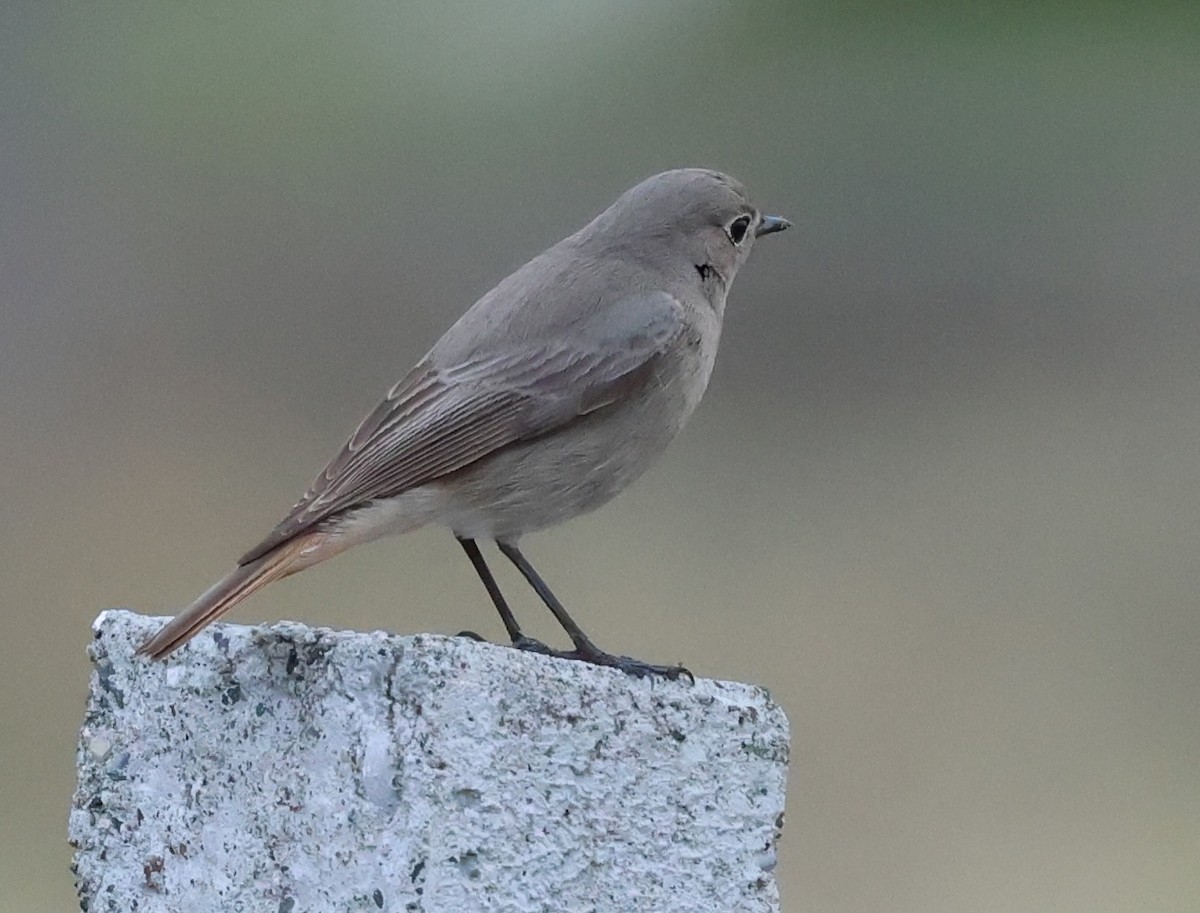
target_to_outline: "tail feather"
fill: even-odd
[[[186,609],[165,625],[152,637],[138,648],[137,653],[157,660],[164,658],[250,595],[267,584],[295,573],[330,555],[322,546],[328,541],[324,533],[314,532],[285,542],[266,554],[237,568],[201,595]]]

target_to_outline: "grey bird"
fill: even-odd
[[[631,674],[678,677],[683,667],[655,665],[601,651],[576,624],[518,548],[520,536],[573,518],[606,503],[647,469],[689,419],[707,386],[718,346],[728,289],[758,237],[789,228],[787,219],[759,213],[738,181],[710,169],[678,169],[652,176],[627,191],[589,224],[525,264],[475,303],[363,421],[299,502],[262,542],[239,558],[238,566],[141,646],[139,653],[161,660],[256,590],[369,540],[435,523],[448,527],[463,547],[498,611],[514,647],[621,669]],[[523,633],[478,549],[478,539],[491,539],[517,567],[571,638],[573,650],[557,651]]]

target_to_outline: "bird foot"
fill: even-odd
[[[519,650],[551,656],[559,656],[562,651],[557,651],[537,639],[522,634],[511,643],[512,647]]]
[[[512,647],[519,650],[557,658],[587,663],[616,669],[638,678],[661,677],[673,681],[685,677],[694,684],[694,675],[683,665],[660,665],[652,664],[626,656],[610,654],[590,644],[574,650],[557,650],[534,638],[522,634],[511,643]],[[475,632],[467,630],[455,635],[480,642],[486,642],[485,638]]]
[[[544,643],[521,633],[510,645],[514,648],[525,651],[554,656],[560,655],[560,651],[556,651]],[[476,632],[469,630],[459,631],[455,636],[483,643],[492,643]]]
[[[562,659],[577,661],[616,669],[638,678],[661,677],[673,681],[685,676],[693,685],[695,681],[694,675],[686,668],[681,665],[660,665],[652,664],[626,656],[610,654],[590,644],[570,651],[556,650],[532,638],[523,636],[512,644],[518,649]]]

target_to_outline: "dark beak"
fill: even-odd
[[[755,236],[758,237],[765,235],[782,231],[790,227],[792,223],[783,217],[772,215],[763,215],[755,231]]]

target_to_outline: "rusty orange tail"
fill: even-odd
[[[324,548],[329,541],[325,533],[315,531],[284,542],[266,554],[237,568],[201,595],[186,609],[165,625],[151,638],[139,647],[137,653],[157,660],[164,658],[247,597],[269,583],[295,573],[341,550]]]

